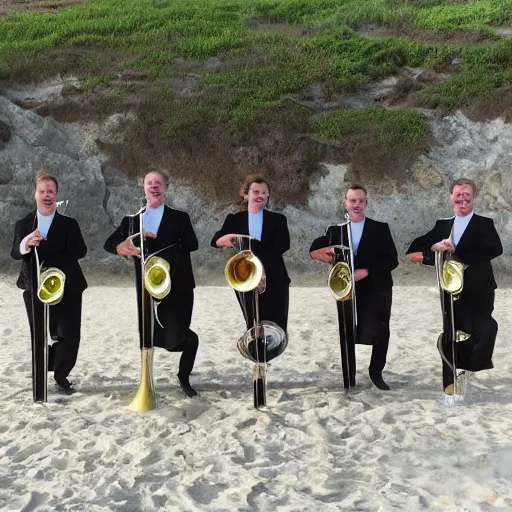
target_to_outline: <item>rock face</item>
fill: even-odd
[[[33,179],[37,170],[46,169],[56,176],[60,183],[59,198],[70,200],[66,213],[79,220],[89,251],[84,266],[89,273],[114,277],[119,273],[128,274],[130,267],[125,261],[107,254],[102,248],[104,241],[125,214],[136,212],[141,205],[142,193],[140,185],[109,164],[107,155],[102,153],[98,143],[117,137],[116,126],[125,116],[120,114],[109,118],[102,124],[65,125],[17,106],[4,96],[0,96],[0,186],[3,192],[0,199],[0,213],[5,221],[0,224],[0,269],[13,271],[19,267],[9,256],[15,222],[34,208]],[[447,190],[452,180],[463,176],[472,178],[481,189],[475,204],[478,213],[494,218],[506,253],[494,263],[503,285],[512,268],[512,170],[512,126],[498,120],[488,123],[473,123],[460,113],[454,116],[430,121],[437,145],[414,163],[399,193],[391,187],[379,187],[387,193],[375,196],[369,188],[369,216],[390,223],[402,261],[396,276],[399,283],[416,282],[417,276],[423,275],[434,284],[433,275],[404,261],[403,254],[411,240],[432,227],[436,218],[452,215]],[[310,184],[308,207],[303,209],[289,204],[282,210],[288,219],[293,247],[287,255],[287,263],[295,283],[324,284],[327,268],[309,259],[308,251],[311,241],[322,233],[329,224],[342,220],[342,202],[348,165],[325,165]],[[171,177],[167,204],[189,212],[200,242],[200,249],[193,257],[198,282],[202,284],[223,284],[223,267],[229,255],[208,245],[212,235],[220,227],[227,212],[200,199],[193,190],[174,182]]]
[[[504,255],[492,263],[499,276],[501,284],[509,284],[512,267],[512,148],[512,126],[500,120],[484,123],[473,122],[460,113],[453,116],[431,121],[432,131],[437,143],[429,153],[420,157],[409,171],[411,175],[403,178],[407,185],[400,193],[391,190],[387,195],[375,195],[369,190],[368,216],[389,222],[399,254],[403,255],[409,244],[415,237],[429,230],[435,224],[435,219],[452,216],[453,212],[449,199],[449,188],[452,181],[461,177],[466,177],[474,180],[479,190],[475,203],[475,212],[493,218],[504,247]],[[345,186],[344,181],[347,165],[325,166],[327,173],[312,184],[308,211],[296,215],[301,224],[316,232],[333,218],[341,215],[338,198],[342,196]],[[396,273],[399,282],[412,282],[423,275],[434,283],[433,277],[404,260]],[[307,228],[303,228],[302,235],[306,236]]]
[[[23,217],[34,208],[33,187],[35,173],[41,169],[46,169],[55,175],[59,182],[59,199],[69,199],[69,204],[66,214],[78,218],[90,251],[88,258],[95,260],[103,257],[101,240],[111,228],[111,215],[115,210],[116,198],[109,212],[105,209],[110,195],[107,188],[108,178],[108,169],[105,156],[100,153],[95,144],[88,144],[91,134],[84,130],[78,130],[74,127],[61,125],[51,118],[44,118],[30,111],[23,110],[0,95],[0,123],[8,128],[10,135],[9,140],[0,147],[0,185],[3,190],[0,206],[0,213],[5,220],[0,229],[0,236],[2,244],[1,260],[5,269],[9,256],[15,221]],[[134,188],[127,182],[123,183],[127,188]]]

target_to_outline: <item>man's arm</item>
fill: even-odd
[[[83,258],[87,253],[87,248],[82,235],[78,222],[74,218],[66,217],[58,227],[60,232],[59,235],[63,237],[64,244],[56,246],[49,243],[44,239],[38,247],[38,254],[40,261],[44,261],[50,266],[56,266],[65,272],[69,263]]]
[[[334,255],[334,249],[330,247],[330,238],[328,234],[329,230],[328,230],[325,235],[317,238],[313,241],[310,247],[309,252],[311,258],[328,264],[332,263]]]
[[[397,251],[388,224],[384,223],[382,228],[382,233],[379,238],[378,259],[368,269],[370,274],[376,273],[389,272],[397,268],[398,264],[398,260]]]
[[[198,248],[198,241],[193,228],[189,215],[185,212],[181,212],[180,227],[179,231],[180,235],[179,240],[182,248],[190,252],[196,251]]]
[[[276,222],[276,226],[275,237],[273,243],[273,248],[278,254],[283,254],[290,249],[290,236],[286,217],[282,215],[275,216]]]
[[[70,218],[69,220],[70,226],[67,238],[66,239],[66,256],[77,260],[85,257],[87,253],[87,247],[84,240],[78,223],[76,219]]]
[[[325,235],[315,239],[312,243],[309,250],[310,253],[316,250],[328,247],[329,245],[329,236]]]
[[[127,221],[125,217],[117,228],[108,238],[105,243],[103,247],[109,253],[117,255],[117,247],[120,243],[124,242],[126,238],[125,234],[124,225]]]
[[[15,230],[14,235],[13,242],[11,250],[11,257],[16,260],[28,259],[30,255],[30,252],[22,253],[21,250],[21,243],[26,237],[30,235],[30,233],[25,233],[23,227],[23,221],[18,221],[15,226]]]
[[[217,241],[222,237],[228,234],[233,234],[235,230],[234,225],[234,218],[233,214],[228,214],[220,230],[215,233],[211,241],[211,246],[217,248]]]
[[[499,256],[503,253],[502,243],[496,230],[492,219],[486,219],[486,224],[481,233],[481,237],[476,248],[473,248],[467,255],[465,254],[463,258],[461,257],[462,262],[467,265],[489,261]]]
[[[438,242],[443,238],[439,228],[439,220],[431,231],[425,234],[413,240],[413,241],[406,252],[407,255],[412,255],[408,258],[411,260],[420,254],[421,261],[417,261],[420,263],[433,266],[435,261],[434,257],[434,253],[431,249],[432,245]]]

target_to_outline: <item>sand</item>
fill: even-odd
[[[136,326],[135,292],[132,288],[92,287],[84,293],[82,341],[77,364],[70,377],[78,391],[70,397],[57,394],[51,384],[46,405],[32,403],[29,331],[20,291],[4,278],[0,284],[0,366],[0,509],[8,511],[228,511],[236,510],[291,511],[345,510],[350,511],[430,510],[461,511],[512,510],[512,357],[508,348],[512,332],[510,313],[512,289],[497,290],[495,317],[500,325],[494,359],[495,369],[475,374],[464,406],[446,407],[442,399],[440,359],[434,344],[442,321],[435,287],[394,287],[389,361],[383,376],[393,389],[385,393],[372,386],[367,374],[371,347],[358,346],[357,387],[348,395],[343,392],[335,304],[326,288],[291,288],[288,349],[269,368],[267,412],[252,408],[252,364],[238,354],[235,342],[245,329],[233,292],[227,287],[198,287],[192,327],[199,333],[201,345],[191,381],[201,395],[193,400],[184,396],[176,383],[178,356],[156,348],[154,372],[159,407],[142,415],[125,409],[139,383],[140,362]]]

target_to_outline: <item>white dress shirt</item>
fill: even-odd
[[[37,229],[43,238],[43,239],[47,239],[48,233],[50,229],[52,223],[55,216],[55,211],[50,215],[46,216],[42,215],[38,210],[37,212]],[[25,238],[21,241],[19,249],[22,255],[26,254],[30,252],[31,248],[26,249],[26,244],[31,234],[30,232]]]
[[[473,211],[467,215],[462,217],[458,216],[455,216],[453,226],[453,235],[452,244],[456,247],[465,231],[474,213]]]
[[[157,234],[164,212],[165,205],[163,204],[159,208],[154,209],[147,207],[143,215],[143,229],[147,232]]]
[[[263,211],[258,213],[254,213],[248,212],[249,234],[258,240],[261,241],[263,222]]]
[[[355,223],[357,222],[351,222],[350,225],[352,238],[353,250],[354,255],[358,254],[357,253],[361,238],[364,230],[365,218],[361,222]]]

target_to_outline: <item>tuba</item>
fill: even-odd
[[[267,405],[267,376],[268,362],[283,353],[287,346],[288,340],[286,332],[279,326],[272,321],[260,321],[259,308],[259,292],[258,288],[261,282],[265,280],[265,272],[262,263],[252,251],[250,247],[251,241],[255,239],[248,235],[238,235],[236,239],[237,253],[229,259],[225,267],[225,277],[229,286],[236,292],[244,313],[244,317],[247,319],[247,306],[242,293],[253,293],[253,325],[238,339],[237,348],[243,357],[255,363],[253,375],[253,389],[254,407],[258,409]],[[248,241],[249,248],[244,250],[242,246],[244,241]]]
[[[64,272],[56,267],[50,267],[43,270],[44,261],[40,261],[37,247],[34,247],[34,257],[33,262],[35,274],[35,282],[32,286],[33,343],[32,358],[32,376],[33,398],[34,402],[47,402],[47,376],[49,369],[49,348],[59,340],[52,340],[50,332],[50,307],[58,304],[62,299],[64,295],[66,276]],[[67,208],[68,200],[56,202],[56,210],[63,214]],[[37,211],[34,222],[34,228],[37,229]],[[41,313],[41,303],[42,305],[42,316]]]
[[[338,310],[340,330],[341,361],[344,389],[348,390],[355,385],[355,346],[357,334],[357,320],[356,297],[354,275],[354,260],[352,236],[350,226],[351,222],[347,213],[345,222],[328,228],[327,233],[329,240],[329,247],[334,248],[334,256],[328,278],[328,287],[333,297],[342,306]]]
[[[128,217],[131,223],[138,216],[140,229],[138,233],[130,235],[129,239],[139,239],[141,274],[142,283],[140,288],[141,300],[142,345],[141,354],[141,374],[139,387],[133,399],[127,409],[137,412],[146,412],[156,407],[156,398],[153,379],[153,358],[154,352],[153,341],[155,320],[163,327],[158,318],[158,306],[161,300],[167,296],[171,289],[171,271],[169,262],[156,254],[170,247],[166,247],[150,255],[146,255],[146,244],[143,226],[143,215],[146,209],[145,205],[134,215]]]
[[[451,254],[447,251],[435,251],[435,264],[436,274],[440,295],[440,299],[443,321],[443,332],[438,338],[437,347],[442,359],[446,363],[453,373],[453,384],[450,384],[445,390],[445,394],[450,397],[453,403],[463,402],[464,398],[466,380],[460,379],[461,375],[457,375],[456,347],[457,343],[466,341],[470,338],[470,334],[457,329],[454,307],[454,303],[463,289],[464,283],[464,273],[466,265],[456,260],[452,259]],[[451,359],[445,354],[445,349],[450,351]]]

